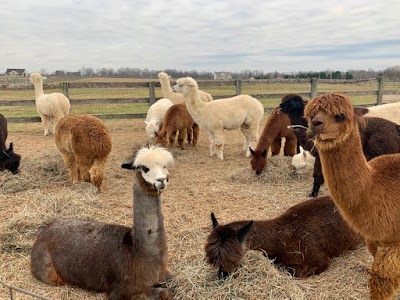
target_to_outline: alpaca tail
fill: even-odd
[[[97,187],[98,192],[100,192],[104,178],[106,167],[106,165],[107,157],[104,157],[100,158],[95,158],[93,162],[93,164],[89,171],[90,177],[90,182]]]

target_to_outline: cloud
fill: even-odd
[[[96,68],[109,67],[133,67],[155,69],[174,69],[208,71],[256,69],[268,72],[277,70],[283,71],[339,69],[345,70],[357,68],[382,70],[387,67],[400,64],[398,30],[400,23],[397,13],[400,9],[400,2],[394,0],[384,1],[317,1],[305,0],[301,1],[287,0],[262,2],[253,0],[244,1],[196,0],[192,1],[174,0],[127,1],[123,0],[89,0],[75,1],[33,2],[25,0],[17,0],[6,9],[0,11],[0,38],[3,42],[0,51],[0,60],[4,68],[15,67],[26,67],[30,73],[44,68],[53,71],[58,69],[75,70],[84,66]]]

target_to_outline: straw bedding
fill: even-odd
[[[310,173],[299,176],[292,176],[290,166],[290,158],[272,157],[266,171],[258,177],[251,171],[249,159],[242,154],[243,138],[239,131],[226,131],[225,161],[209,157],[207,133],[201,132],[199,143],[196,147],[188,146],[186,151],[175,147],[171,150],[177,160],[170,170],[170,184],[163,196],[163,205],[169,248],[169,264],[173,279],[169,284],[177,299],[368,299],[368,271],[373,259],[364,246],[333,260],[331,267],[320,275],[303,280],[294,279],[278,268],[260,252],[250,251],[245,255],[241,267],[225,281],[218,280],[216,272],[207,265],[204,258],[204,243],[211,228],[210,211],[214,212],[221,223],[242,219],[263,219],[275,217],[291,206],[306,199],[312,184],[312,177]],[[113,140],[113,148],[108,162],[103,193],[97,194],[93,185],[81,183],[74,187],[70,185],[67,172],[51,137],[43,137],[39,126],[34,125],[23,128],[10,126],[9,140],[14,142],[15,150],[23,156],[20,174],[16,176],[0,172],[0,280],[54,299],[105,299],[104,295],[84,291],[70,286],[52,287],[38,281],[29,273],[29,254],[38,226],[47,220],[57,217],[71,217],[103,221],[130,226],[132,222],[132,173],[120,168],[121,163],[132,155],[132,149],[146,142],[143,120],[125,121],[107,121]],[[8,290],[0,285],[0,299],[9,299]],[[33,299],[20,293],[16,299]],[[23,148],[32,140],[36,141],[31,147]],[[321,195],[327,192],[323,189]]]

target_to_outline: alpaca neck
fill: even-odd
[[[254,250],[264,250],[270,258],[276,257],[276,256],[283,251],[283,244],[276,242],[283,238],[281,235],[280,231],[281,226],[277,224],[274,220],[265,220],[263,221],[254,221],[253,226],[248,235],[246,239],[246,245],[249,249]],[[243,225],[249,223],[246,220]]]
[[[143,178],[140,172],[136,172],[136,180],[134,180],[134,198],[133,209],[134,221],[132,234],[138,251],[159,257],[164,257],[166,254],[167,245],[161,203],[161,197],[154,189],[151,184],[147,183]]]
[[[174,93],[171,87],[170,82],[168,78],[162,78],[160,81],[161,88],[163,96],[167,98],[167,96],[174,94]]]
[[[40,82],[36,82],[34,85],[35,94],[35,98],[36,100],[41,96],[44,94],[43,89],[43,84],[40,80]]]
[[[347,138],[335,147],[325,149],[319,145],[320,141],[316,142],[316,146],[319,152],[323,172],[328,189],[337,206],[346,214],[351,214],[351,211],[357,212],[358,208],[365,210],[368,205],[368,198],[363,196],[367,190],[373,186],[371,169],[367,162],[362,149],[360,135],[357,126],[354,125]]]
[[[201,121],[201,117],[199,120],[199,115],[201,115],[204,108],[206,108],[209,103],[202,101],[199,95],[199,90],[196,88],[191,88],[184,94],[186,101],[186,107],[196,123],[200,123],[198,122]]]

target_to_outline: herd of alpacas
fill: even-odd
[[[195,147],[200,129],[208,131],[211,155],[223,160],[224,130],[239,129],[244,136],[243,151],[251,157],[250,166],[258,176],[267,167],[268,157],[282,153],[293,158],[293,165],[299,173],[305,168],[314,168],[314,185],[309,199],[293,206],[279,216],[265,220],[238,220],[225,225],[219,223],[215,214],[211,213],[212,230],[205,242],[206,261],[224,278],[239,267],[247,249],[259,250],[299,279],[318,274],[327,269],[332,259],[365,243],[374,258],[369,279],[370,300],[393,299],[400,286],[400,122],[400,102],[367,109],[353,106],[346,95],[339,93],[327,93],[308,100],[296,94],[287,94],[271,113],[259,139],[258,132],[265,111],[260,101],[248,95],[215,100],[207,93],[200,90],[196,81],[189,77],[178,79],[172,88],[168,75],[162,71],[159,75],[163,97],[150,107],[144,124],[149,143],[136,152],[133,160],[122,164],[122,168],[134,171],[133,208],[133,227],[76,219],[56,218],[41,225],[31,252],[31,272],[39,280],[50,285],[68,284],[92,291],[104,292],[110,300],[137,299],[141,297],[152,299],[172,299],[173,295],[167,285],[172,276],[168,270],[168,245],[164,224],[161,196],[168,186],[169,173],[167,167],[175,161],[167,147],[172,147],[177,136],[179,147],[184,150],[185,141]],[[36,72],[29,77],[35,88],[36,105],[46,135],[53,133],[56,145],[68,170],[71,183],[86,181],[92,183],[100,193],[106,169],[106,162],[112,148],[111,135],[102,121],[91,115],[71,115],[69,99],[60,93],[43,94],[43,77]],[[12,142],[7,149],[7,119],[0,113],[0,171],[8,170],[17,175],[21,159],[14,151]],[[319,189],[324,182],[331,196],[317,197]]]

